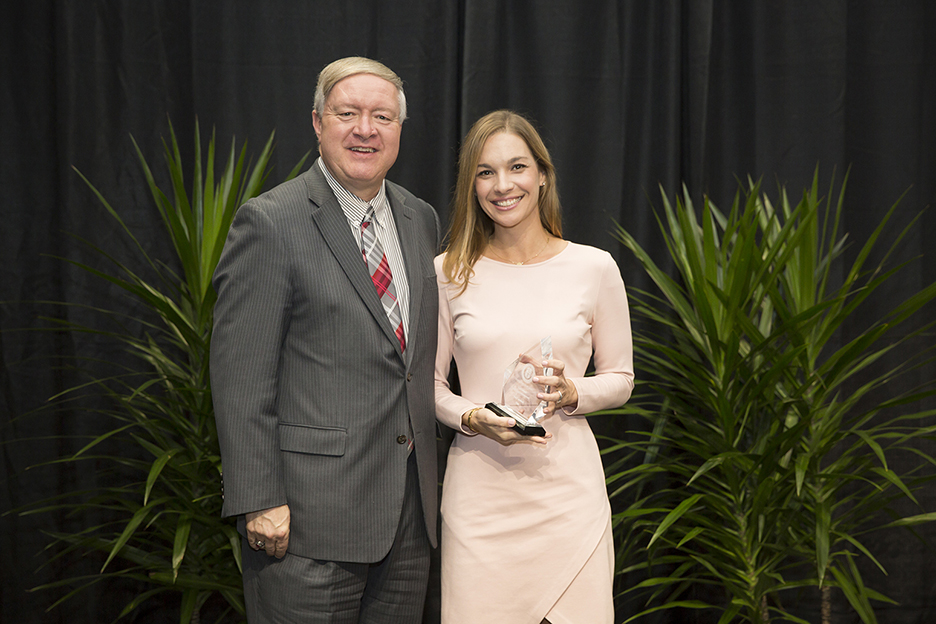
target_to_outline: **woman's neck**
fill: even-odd
[[[539,227],[530,228],[522,232],[501,228],[497,228],[488,243],[488,252],[491,257],[500,261],[518,265],[522,265],[536,260],[544,255],[553,239],[553,237],[538,223]]]

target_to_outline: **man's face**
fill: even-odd
[[[386,174],[397,158],[401,131],[397,90],[393,84],[372,74],[356,74],[343,79],[335,84],[325,102],[321,118],[313,111],[313,124],[319,143],[320,153],[330,173],[347,189],[366,202],[376,195]]]

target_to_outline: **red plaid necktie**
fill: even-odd
[[[373,227],[374,210],[370,207],[361,224],[362,254],[366,263],[373,283],[401,346],[401,350],[405,350],[406,343],[401,315],[389,264]]]

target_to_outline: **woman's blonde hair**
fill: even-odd
[[[541,223],[549,234],[561,238],[562,231],[561,216],[561,207],[557,190],[555,170],[548,151],[539,134],[529,120],[517,113],[507,110],[499,110],[487,114],[474,123],[461,145],[458,161],[458,175],[455,193],[450,208],[450,221],[447,247],[443,263],[443,270],[447,280],[459,287],[459,294],[464,292],[474,271],[473,267],[482,254],[494,230],[493,222],[482,209],[475,193],[476,170],[484,145],[491,136],[503,132],[513,134],[524,140],[534,158],[537,168],[545,176],[545,184],[539,191],[538,207]]]

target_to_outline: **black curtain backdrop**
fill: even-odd
[[[72,168],[77,168],[101,190],[152,254],[173,262],[129,139],[132,134],[163,184],[162,145],[171,118],[190,163],[196,116],[205,138],[214,129],[225,147],[234,135],[257,152],[275,128],[274,181],[280,179],[315,142],[309,116],[317,73],[329,60],[355,54],[382,60],[404,79],[409,103],[400,156],[389,176],[433,204],[445,223],[458,143],[473,120],[492,109],[510,107],[534,117],[556,160],[568,238],[612,251],[630,288],[650,285],[638,265],[609,235],[616,220],[666,262],[653,213],[662,189],[672,197],[684,183],[695,198],[707,193],[718,206],[728,206],[740,180],[761,177],[770,193],[782,182],[798,197],[818,166],[823,189],[850,168],[844,225],[854,243],[863,242],[892,203],[905,192],[895,220],[902,225],[936,199],[936,3],[926,0],[798,0],[794,1],[620,0],[296,1],[126,0],[4,0],[0,30],[3,88],[0,97],[0,188],[4,193],[0,234],[0,511],[96,483],[96,465],[26,468],[77,450],[72,436],[96,434],[103,424],[91,412],[77,409],[42,415],[31,413],[77,378],[55,364],[57,355],[121,361],[122,355],[102,337],[29,331],[47,325],[36,317],[53,316],[83,323],[100,323],[84,308],[52,306],[46,300],[135,311],[115,290],[60,258],[103,264],[79,241],[84,238],[133,266],[134,250]],[[61,577],[62,569],[43,552],[44,532],[88,526],[90,517],[0,516],[0,622],[110,622],[130,590],[117,586],[93,590],[47,614],[44,609],[60,594],[26,590]],[[865,565],[866,581],[900,603],[879,606],[879,620],[887,623],[936,622],[936,528],[924,528],[918,541],[905,531],[867,537],[889,575]],[[898,260],[910,260],[912,268],[866,308],[873,314],[936,278],[936,221],[930,208],[900,248]],[[166,609],[138,614],[131,621],[177,622],[177,615]],[[839,596],[834,622],[858,622]],[[597,431],[622,431],[635,423],[594,422]],[[936,509],[936,491],[919,499],[927,512]],[[805,619],[819,621],[813,604],[804,598]],[[936,376],[932,365],[919,378]]]

